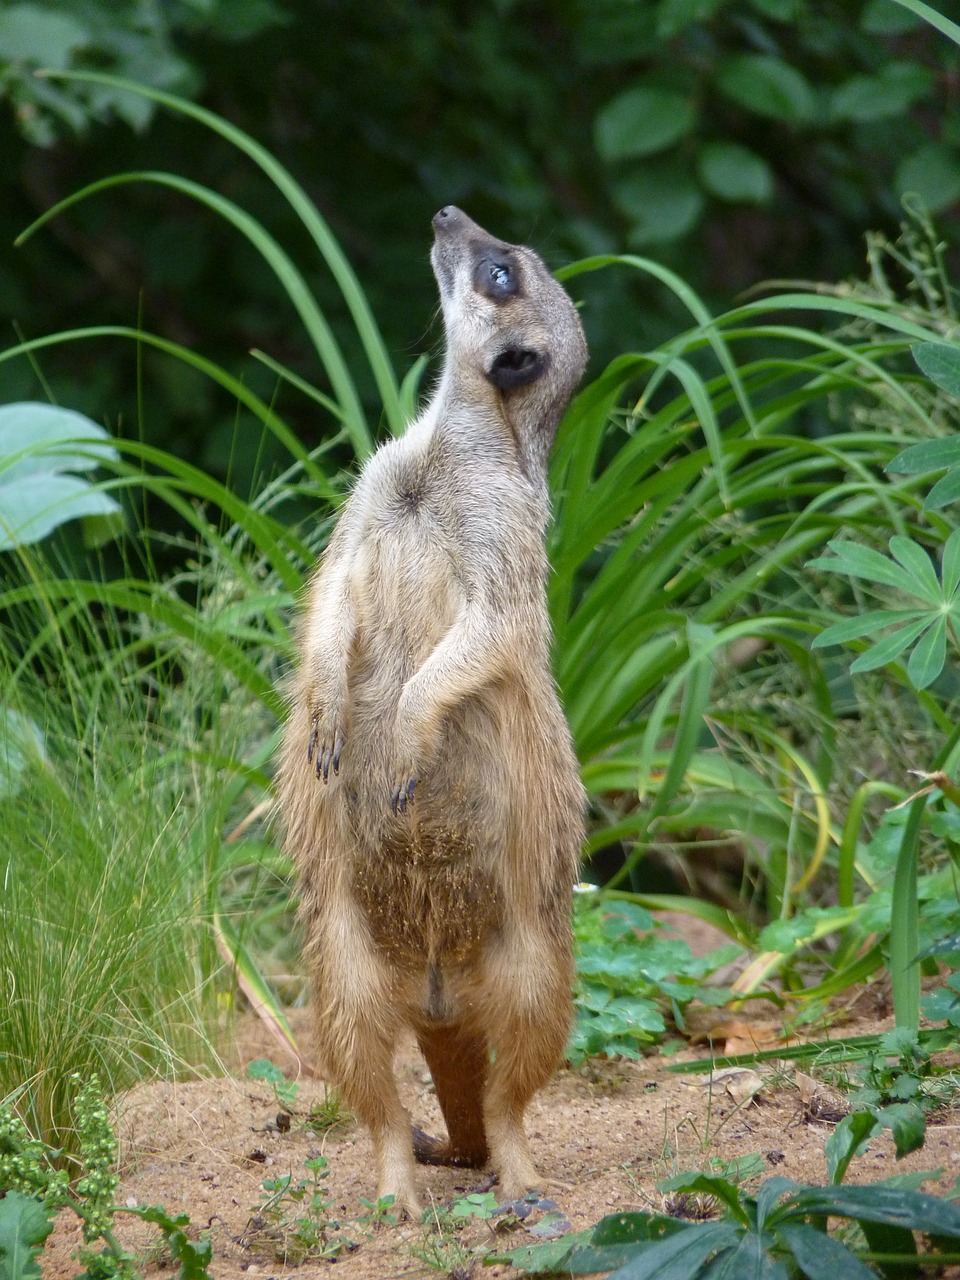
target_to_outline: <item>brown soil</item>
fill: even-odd
[[[511,1248],[537,1240],[521,1225],[503,1239],[486,1222],[472,1221],[460,1231],[408,1223],[372,1229],[356,1222],[366,1211],[360,1199],[376,1197],[371,1139],[353,1122],[321,1135],[304,1122],[311,1105],[324,1099],[322,1083],[304,1082],[289,1131],[277,1129],[278,1108],[270,1087],[243,1078],[243,1064],[259,1056],[281,1057],[257,1023],[247,1022],[239,1042],[236,1075],[201,1081],[141,1085],[119,1101],[123,1177],[118,1203],[162,1204],[170,1212],[187,1212],[195,1227],[212,1235],[215,1280],[298,1275],[306,1280],[334,1268],[337,1280],[369,1280],[434,1272],[462,1280],[472,1269],[470,1250],[475,1246]],[[661,1055],[639,1062],[602,1062],[563,1072],[533,1101],[526,1120],[536,1162],[544,1177],[544,1194],[554,1198],[577,1231],[613,1211],[640,1209],[696,1214],[698,1204],[670,1202],[655,1185],[676,1172],[711,1168],[711,1162],[759,1154],[765,1171],[816,1185],[827,1181],[823,1149],[837,1115],[830,1095],[813,1097],[788,1062],[761,1068],[761,1081],[739,1078],[706,1083],[704,1076],[670,1074]],[[322,1153],[328,1161],[329,1212],[357,1244],[335,1261],[308,1261],[297,1267],[284,1263],[255,1227],[263,1180],[292,1172],[295,1180],[304,1175],[303,1161]],[[935,1115],[923,1150],[896,1163],[890,1141],[878,1138],[852,1166],[847,1181],[867,1183],[909,1170],[940,1169],[940,1176],[925,1189],[940,1194],[953,1190],[960,1172],[960,1112]],[[398,1057],[397,1071],[406,1106],[415,1120],[433,1133],[443,1129],[427,1071],[411,1043]],[[482,1172],[422,1168],[418,1179],[425,1202],[442,1208],[464,1193],[489,1188],[489,1177]],[[43,1253],[44,1280],[63,1280],[79,1270],[72,1255],[80,1242],[75,1220],[62,1220]],[[118,1218],[118,1237],[132,1249],[144,1250],[157,1233],[132,1219]],[[889,1024],[860,1017],[833,1031],[847,1036],[886,1028]],[[159,1253],[146,1254],[148,1273],[164,1265]],[[703,1056],[703,1047],[683,1051],[676,1062]],[[308,1024],[302,1014],[295,1029],[308,1041]],[[511,1269],[496,1266],[481,1273],[503,1276]]]

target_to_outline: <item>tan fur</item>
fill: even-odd
[[[538,1182],[523,1129],[524,1109],[561,1058],[571,1016],[570,900],[582,835],[583,794],[571,741],[550,674],[544,533],[548,517],[546,459],[559,420],[585,367],[586,347],[574,306],[532,250],[496,241],[457,209],[448,206],[434,217],[433,265],[440,289],[446,336],[444,371],[431,402],[400,439],[383,445],[364,468],[310,586],[279,771],[279,788],[288,844],[300,870],[307,959],[314,976],[318,1061],[374,1136],[380,1191],[413,1215],[419,1212],[409,1118],[400,1104],[391,1064],[401,1029],[413,1028],[432,1072],[450,1136],[445,1144],[414,1131],[420,1160],[478,1166],[491,1157],[505,1198],[519,1197]]]

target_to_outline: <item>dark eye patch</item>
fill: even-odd
[[[493,300],[498,301],[515,295],[519,289],[518,272],[515,264],[504,255],[491,256],[487,255],[480,259],[474,271],[474,284],[479,292]]]

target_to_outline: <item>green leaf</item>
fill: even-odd
[[[766,203],[774,195],[774,180],[772,171],[766,161],[748,148],[738,143],[709,142],[701,150],[697,159],[698,174],[703,185],[713,196],[732,202]]]
[[[954,466],[960,464],[960,438],[945,438],[925,441],[909,447],[898,454],[886,465],[885,470],[897,474],[916,474]]]
[[[824,1151],[830,1183],[836,1184],[841,1183],[853,1158],[863,1153],[866,1148],[870,1138],[877,1131],[877,1125],[874,1115],[868,1111],[857,1111],[843,1117],[826,1140]]]
[[[665,40],[671,39],[689,26],[708,19],[719,9],[724,0],[660,0],[657,10],[657,19],[656,32],[658,39]]]
[[[952,205],[960,196],[960,157],[954,149],[942,143],[931,142],[923,145],[915,152],[905,158],[896,171],[895,185],[901,197],[910,194],[918,196],[930,213],[938,213]]]
[[[873,1113],[878,1124],[890,1130],[895,1144],[897,1160],[922,1147],[925,1139],[926,1126],[923,1112],[918,1104],[906,1102],[893,1104],[877,1108]]]
[[[608,162],[643,157],[661,151],[689,132],[696,120],[696,109],[689,97],[675,91],[644,86],[637,86],[624,91],[605,105],[597,115],[594,131],[596,148],[601,157]]]
[[[86,480],[64,472],[89,471],[103,461],[115,460],[118,456],[103,428],[77,412],[41,403],[23,402],[0,407],[0,551],[37,542],[65,522],[80,517],[105,517],[119,519],[122,510],[116,500]]]
[[[735,102],[758,115],[779,120],[793,125],[811,122],[816,117],[816,99],[814,91],[803,75],[789,64],[769,54],[743,54],[731,58],[722,69],[718,78],[719,88]]]
[[[38,66],[62,69],[67,67],[74,52],[88,45],[91,39],[88,29],[69,14],[56,12],[30,4],[18,4],[0,9],[0,62],[25,62]]]
[[[923,505],[924,511],[934,511],[939,510],[960,498],[960,468],[953,468],[938,480],[928,494]]]
[[[868,122],[900,116],[915,102],[927,96],[933,87],[933,80],[929,71],[915,62],[894,62],[885,65],[876,76],[855,75],[834,91],[830,107],[831,118],[838,121]]]
[[[943,598],[951,601],[960,585],[960,529],[955,529],[943,545],[943,556],[940,569],[943,585]]]
[[[904,626],[896,630],[862,654],[851,664],[850,671],[854,674],[869,672],[896,660],[922,633],[929,625],[929,618],[925,616],[918,621]]]
[[[842,1216],[862,1222],[874,1222],[916,1230],[960,1240],[960,1204],[924,1194],[896,1189],[875,1184],[866,1186],[847,1186],[822,1188],[812,1187],[804,1188],[786,1202],[781,1211],[790,1218],[809,1214]]]
[[[915,594],[913,580],[909,574],[881,553],[871,548],[846,540],[833,540],[827,545],[835,558],[821,557],[809,562],[807,566],[826,569],[879,584],[893,587],[911,595]]]
[[[39,1280],[41,1273],[37,1261],[40,1248],[53,1228],[52,1214],[37,1200],[14,1191],[10,1191],[0,1199],[0,1280]]]
[[[866,613],[848,618],[831,625],[813,639],[811,647],[815,649],[848,642],[874,633],[890,625],[913,619],[915,615],[915,610],[872,610]]]
[[[648,1246],[638,1245],[636,1256],[612,1274],[610,1280],[678,1280],[696,1275],[699,1268],[714,1252],[737,1245],[740,1237],[740,1228],[729,1222],[716,1222],[696,1226]]]
[[[919,690],[926,688],[941,674],[945,663],[946,653],[946,617],[940,616],[920,639],[910,656],[907,666],[908,677],[915,688]]]
[[[923,548],[910,538],[903,535],[895,535],[890,538],[889,545],[891,553],[896,561],[902,566],[915,583],[915,593],[935,605],[942,600],[941,586],[929,556]]]
[[[932,381],[951,396],[960,399],[960,347],[945,343],[931,343],[915,344],[911,349],[914,358],[921,371]],[[960,441],[953,440],[948,443],[960,446]]]
[[[862,13],[860,23],[862,29],[870,34],[887,35],[896,35],[915,30],[923,24],[918,17],[907,12],[893,0],[869,0]]]
[[[804,1275],[810,1280],[876,1280],[876,1273],[863,1263],[841,1243],[830,1236],[825,1232],[804,1224],[785,1224],[775,1233],[793,1256]]]
[[[704,205],[704,199],[692,175],[682,163],[667,162],[648,166],[615,182],[612,187],[615,202],[633,224],[630,233],[631,244],[638,247],[651,243],[668,242],[686,235],[699,221]]]

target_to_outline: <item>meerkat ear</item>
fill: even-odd
[[[496,356],[486,377],[502,392],[530,384],[544,374],[550,363],[549,355],[529,348],[509,347]]]

